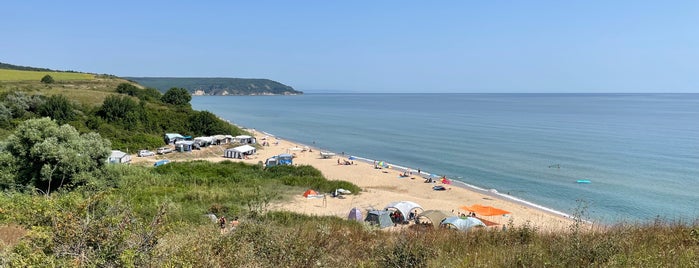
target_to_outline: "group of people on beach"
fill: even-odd
[[[340,165],[354,165],[354,162],[352,161],[346,160],[342,160],[342,161],[338,158],[337,160],[337,164]]]
[[[230,228],[229,230],[225,227],[227,227],[227,220],[225,216],[221,216],[218,220],[218,224],[220,229],[220,233],[223,234],[227,233],[228,231],[234,231],[238,227],[240,223],[239,222],[238,217],[234,217],[234,218],[230,223]]]

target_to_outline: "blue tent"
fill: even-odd
[[[373,211],[369,211],[365,220],[366,221],[379,226],[380,228],[384,228],[392,226],[393,224],[389,214],[390,213],[389,211],[379,210],[371,210]]]

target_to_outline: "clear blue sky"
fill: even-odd
[[[112,74],[120,76],[223,77],[269,78],[308,92],[329,91],[356,92],[699,92],[699,1],[417,1],[109,1],[56,1],[8,0],[0,4],[0,62],[47,68]]]

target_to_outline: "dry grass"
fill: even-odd
[[[15,245],[19,240],[21,238],[25,235],[27,231],[19,226],[13,225],[8,225],[4,226],[0,226],[0,251],[7,247],[11,247]]]
[[[119,84],[129,82],[125,80],[116,78],[97,78],[86,80],[57,80],[57,82],[52,84],[43,84],[39,80],[33,81],[26,80],[22,81],[3,81],[0,77],[0,92],[17,91],[24,91],[30,94],[38,94],[48,96],[61,94],[76,102],[90,106],[94,106],[101,105],[106,97],[112,94],[116,94],[115,90]],[[8,70],[0,70],[1,72]]]

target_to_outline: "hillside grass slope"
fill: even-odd
[[[91,74],[82,73],[66,72],[58,72],[54,71],[50,72],[44,71],[30,71],[18,70],[0,69],[0,81],[40,81],[45,75],[49,75],[55,79],[60,81],[63,80],[67,81],[76,80],[90,80],[95,79],[95,75]]]

